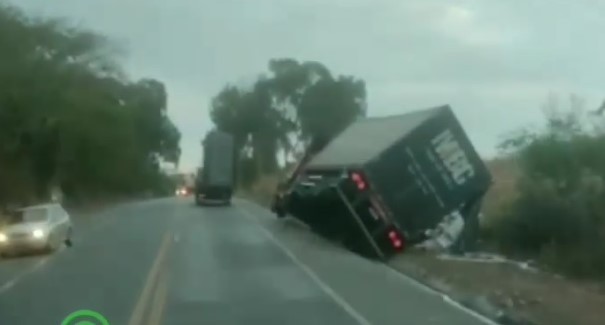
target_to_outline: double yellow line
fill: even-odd
[[[168,283],[166,267],[165,267],[169,249],[172,242],[172,237],[169,231],[164,236],[158,252],[144,285],[143,289],[135,306],[128,325],[158,325],[162,324],[163,314],[167,295]]]

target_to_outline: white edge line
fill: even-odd
[[[20,273],[11,279],[0,286],[0,294],[3,294],[10,289],[16,285],[21,280],[26,276],[32,273],[44,265],[48,260],[48,258],[44,258],[35,263],[32,267]]]
[[[252,213],[237,207],[238,210],[249,219],[252,219],[253,223],[259,227],[267,236],[274,243],[298,266],[315,282],[317,283],[319,287],[337,303],[352,317],[361,325],[373,325],[367,319],[358,312],[329,286],[314,272],[305,264],[300,260],[267,229],[258,222]]]
[[[390,266],[385,264],[385,267],[398,276],[420,289],[428,293],[440,296],[442,297],[444,301],[453,307],[489,325],[501,325],[501,324],[465,306],[443,293],[438,291],[399,271]],[[365,325],[370,323],[360,315],[341,297],[337,294],[312,271],[304,264],[299,260],[282,244],[264,227],[255,220],[255,223],[265,231],[268,235],[281,249],[285,251],[287,255],[307,273],[331,296],[340,304],[349,312],[348,308],[364,320],[359,322]],[[238,210],[249,217],[252,217],[251,213],[238,207]],[[249,201],[243,200],[245,202]]]
[[[407,281],[413,285],[426,292],[434,295],[441,296],[444,301],[453,307],[459,310],[472,316],[488,325],[501,325],[501,324],[471,309],[463,305],[450,297],[450,296],[436,290],[409,276],[399,271],[388,265],[385,265],[389,270],[398,276]]]

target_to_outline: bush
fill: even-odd
[[[585,135],[562,138],[546,135],[536,139],[518,153],[522,174],[517,183],[518,196],[496,221],[492,226],[492,234],[504,251],[517,255],[538,257],[541,261],[566,273],[581,276],[605,275],[605,195],[604,177],[605,173],[605,142],[602,137]]]

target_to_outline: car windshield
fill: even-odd
[[[7,224],[31,223],[38,222],[43,222],[47,220],[46,210],[41,208],[28,208],[28,209],[13,211],[8,213]]]
[[[24,211],[24,216],[23,214],[24,222],[43,222],[47,220],[47,216],[46,209],[38,208],[34,208],[36,209],[28,209]]]

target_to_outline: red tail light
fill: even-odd
[[[355,172],[351,174],[351,178],[355,183],[357,187],[359,190],[363,190],[367,188],[367,184],[366,183],[361,175],[361,174]]]
[[[399,234],[394,230],[390,230],[388,234],[390,240],[393,247],[399,250],[403,248],[403,240]]]
[[[400,240],[396,240],[394,241],[393,242],[393,246],[398,249],[402,248],[402,242]]]

